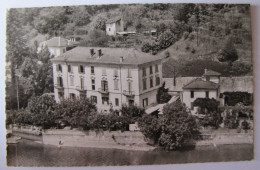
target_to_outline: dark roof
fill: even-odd
[[[207,69],[205,69],[205,71],[203,75],[204,76],[220,76],[221,74],[215,71]]]
[[[216,89],[220,86],[219,85],[213,82],[209,81],[205,81],[200,78],[196,78],[198,79],[193,80],[187,84],[185,85],[184,85],[183,89]]]
[[[78,43],[76,42],[70,42],[70,40],[60,37],[54,37],[49,40],[45,41],[46,45],[49,47],[64,47]]]
[[[62,61],[71,62],[93,63],[113,64],[134,65],[138,65],[150,62],[157,61],[162,59],[163,58],[157,55],[153,55],[139,51],[133,48],[113,48],[91,47],[77,47],[67,52],[66,52],[60,56],[52,59],[53,62],[64,62]],[[92,56],[90,52],[90,49],[94,49],[95,54]],[[102,54],[101,58],[100,56],[99,58],[98,50],[100,50],[101,48]],[[123,57],[123,62],[119,62],[121,57]]]
[[[117,18],[112,18],[106,21],[106,24],[109,24],[114,23],[121,20],[121,18],[119,17],[115,17]]]

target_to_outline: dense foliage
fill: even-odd
[[[231,64],[232,66],[232,62],[236,61],[238,59],[238,55],[233,43],[232,39],[230,37],[225,44],[225,45],[219,52],[219,56],[218,60],[221,62],[228,62],[230,66]]]
[[[159,104],[163,103],[167,103],[171,98],[171,96],[168,92],[169,89],[166,89],[165,86],[165,81],[162,86],[158,89],[157,97],[157,101]]]
[[[69,100],[71,99],[62,100],[61,102],[56,105],[54,114],[57,116],[56,122],[61,124],[61,123],[67,126],[71,126],[73,128],[84,127],[82,128],[88,129],[89,127],[89,119],[96,114],[96,106],[90,102],[91,101],[87,98],[75,98],[77,99]]]
[[[210,126],[215,128],[219,128],[220,123],[222,122],[222,118],[219,110],[219,106],[220,102],[213,98],[212,99],[208,98],[198,98],[193,102],[194,106],[200,107],[198,109],[199,114],[204,114],[205,116],[199,120],[199,123],[203,126],[205,127]]]
[[[247,92],[226,92],[222,93],[225,95],[225,101],[228,106],[234,106],[238,103],[243,103],[243,105],[248,106],[253,104],[253,98],[252,94],[251,94]]]
[[[194,138],[199,132],[198,130],[198,126],[194,117],[188,112],[186,107],[179,101],[171,104],[167,104],[163,109],[163,115],[158,117],[151,115],[145,115],[140,119],[138,123],[140,127],[142,133],[148,138],[152,139],[156,143],[168,150],[175,150],[181,148],[188,142]]]

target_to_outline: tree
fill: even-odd
[[[145,110],[144,109],[139,107],[135,105],[129,105],[131,106],[123,105],[122,106],[120,110],[122,114],[122,116],[126,116],[132,118],[133,122],[134,121],[138,118],[145,114]]]
[[[225,44],[224,46],[219,52],[218,60],[221,62],[228,62],[229,65],[232,66],[232,63],[238,59],[238,55],[235,47],[233,43],[232,38],[228,38],[228,39]]]
[[[99,29],[100,30],[105,31],[106,27],[106,23],[107,19],[102,17],[100,17],[96,20],[95,29]]]
[[[55,123],[56,117],[54,113],[55,108],[56,104],[54,97],[54,96],[47,94],[43,94],[43,95],[35,97],[32,97],[29,102],[26,110],[30,113],[31,113],[32,120],[32,124],[38,126],[42,126],[43,129],[49,128],[55,126]]]
[[[165,81],[162,86],[158,89],[157,98],[157,102],[160,103],[166,103],[171,99],[171,95],[168,94],[168,89],[165,88]]]
[[[206,98],[197,98],[193,103],[194,106],[198,106],[199,108],[199,112],[200,114],[204,114],[206,116],[199,122],[204,126],[210,126],[216,128],[218,128],[220,124],[222,121],[221,114],[220,116],[219,106],[220,102],[213,98],[212,99]]]
[[[188,142],[196,137],[199,133],[198,126],[194,117],[188,112],[186,107],[179,101],[177,101],[171,104],[167,104],[163,109],[163,115],[157,118],[157,117],[150,115],[145,115],[139,120],[138,124],[140,127],[141,131],[147,138],[151,138],[155,141],[158,141],[158,144],[168,150],[174,150],[182,148]]]
[[[83,127],[84,129],[88,129],[90,124],[90,120],[91,118],[92,120],[96,113],[96,106],[90,102],[91,101],[87,98],[77,98],[72,100],[70,99],[66,99],[57,104],[55,108],[55,113],[53,113],[57,116],[56,123],[58,124],[63,123],[66,125],[73,127]]]

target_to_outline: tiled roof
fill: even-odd
[[[119,17],[115,17],[117,18],[112,18],[106,21],[106,24],[109,24],[114,23],[122,19]]]
[[[161,56],[148,54],[149,53],[144,53],[133,48],[112,48],[92,47],[78,47],[66,52],[60,56],[52,59],[53,62],[63,62],[61,61],[72,62],[93,63],[113,64],[134,65],[138,65],[154,61],[161,60],[162,58]],[[98,49],[99,50],[101,49],[102,53],[101,57],[99,57]],[[94,55],[91,55],[90,50],[90,49],[94,49]],[[121,63],[120,60],[121,57],[123,57],[123,61]]]
[[[60,37],[54,37],[49,40],[45,41],[46,45],[49,47],[63,47],[68,46],[74,44],[76,44],[76,42],[70,42],[70,40]]]
[[[207,69],[205,69],[205,74],[204,72],[203,76],[220,76],[221,74],[215,71]]]
[[[220,86],[219,85],[213,82],[209,81],[205,81],[200,78],[198,78],[194,80],[184,86],[183,89],[216,89]]]

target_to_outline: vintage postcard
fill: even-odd
[[[254,130],[252,41],[250,4],[201,4],[147,3],[145,4],[115,4],[22,8],[11,8],[7,11],[6,26],[6,113],[7,166],[16,167],[56,167],[146,165],[217,162],[240,161],[248,161],[254,158],[253,132]]]

